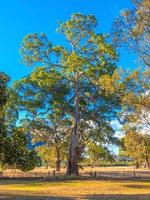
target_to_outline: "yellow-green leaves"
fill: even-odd
[[[68,68],[69,66],[69,71],[72,72],[79,71],[83,70],[82,67],[84,63],[84,59],[76,54],[77,53],[73,52],[71,54],[67,56],[67,58],[66,63],[64,63]]]
[[[150,49],[149,41],[150,39],[150,33],[149,31],[150,27],[149,23],[150,13],[150,1],[148,0],[141,0],[139,1],[133,1],[134,5],[132,9],[133,10],[126,10],[121,12],[121,16],[115,20],[113,27],[113,35],[114,45],[117,47],[121,47],[131,51],[135,53],[138,57],[138,64],[140,60],[142,65],[150,67],[150,53],[149,55]]]
[[[58,72],[54,69],[53,68],[48,71],[47,71],[45,67],[38,67],[36,70],[31,73],[30,77],[32,81],[36,81],[39,86],[41,87],[44,86],[42,87],[46,86],[53,87],[60,79],[60,73]]]
[[[130,129],[130,132],[129,130],[124,138],[125,152],[125,153],[132,158],[136,160],[140,163],[145,163],[146,159],[149,160],[150,158],[150,147],[149,149],[150,143],[150,139],[148,135],[147,134],[143,134],[135,132],[135,131]]]
[[[115,70],[112,76],[111,76],[108,74],[102,75],[99,80],[98,83],[98,84],[102,90],[104,90],[106,95],[108,95],[113,94],[121,89],[122,85],[120,82],[119,84],[120,76],[116,70]]]
[[[46,64],[50,64],[50,59],[49,54],[51,51],[52,46],[51,42],[48,41],[48,39],[44,33],[39,34],[33,33],[35,34],[30,34],[25,37],[21,45],[20,54],[21,54],[22,60],[26,65],[30,66],[36,64],[34,63]]]

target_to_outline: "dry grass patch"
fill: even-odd
[[[4,197],[7,196],[11,196],[11,199],[24,198],[28,199],[27,197],[36,199],[36,197],[40,197],[40,199],[68,199],[66,198],[73,199],[111,199],[109,200],[118,199],[150,199],[150,181],[113,181],[101,180],[81,181],[75,180],[77,181],[68,181],[54,182],[22,181],[23,182],[17,181],[2,181],[0,185],[0,195]]]

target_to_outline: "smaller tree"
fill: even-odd
[[[96,165],[98,165],[101,161],[105,160],[106,161],[111,161],[113,160],[113,156],[108,149],[109,148],[104,147],[103,145],[98,143],[90,142],[87,146],[87,154],[88,160],[92,168]]]
[[[38,154],[40,157],[42,161],[42,164],[47,167],[45,168],[48,169],[48,167],[53,165],[54,163],[53,164],[54,159],[54,155],[53,150],[49,150],[51,149],[46,145],[43,145],[36,147],[36,152],[37,150]]]
[[[17,93],[19,101],[17,102],[19,111],[23,111],[25,115],[22,120],[26,129],[26,131],[31,133],[33,143],[41,142],[49,148],[49,155],[53,151],[56,157],[56,170],[60,172],[60,166],[62,158],[61,153],[67,148],[66,143],[68,143],[68,139],[70,134],[71,124],[69,113],[71,109],[71,107],[68,101],[68,86],[63,78],[60,79],[60,73],[53,70],[48,71],[51,73],[48,73],[46,67],[41,67],[43,68],[38,68],[34,71],[27,77],[22,79],[14,84],[14,91]]]
[[[37,154],[35,150],[30,150],[27,148],[28,144],[27,138],[22,128],[15,128],[13,131],[12,135],[10,137],[10,148],[11,150],[8,154],[6,151],[5,155],[5,159],[4,164],[7,164],[11,166],[15,166],[17,168],[22,170],[23,171],[29,171],[35,168],[35,167],[40,165],[40,158]],[[8,149],[4,149],[7,151],[8,151]]]
[[[124,151],[126,154],[128,156],[132,158],[136,161],[136,168],[138,168],[140,163],[141,163],[145,162],[147,167],[149,168],[150,166],[150,160],[149,162],[150,156],[150,137],[148,135],[144,135],[136,132],[133,130],[131,130],[125,135],[124,140]]]
[[[45,145],[38,146],[36,149],[43,163],[46,167],[47,170],[51,165],[51,167],[55,166],[56,167],[56,171],[60,171],[60,167],[61,161],[65,160],[67,156],[66,148],[61,145],[61,149],[57,150],[57,147],[54,145],[49,146],[45,144]],[[59,152],[59,156],[58,154]]]
[[[54,120],[51,117],[48,121],[48,117],[46,120],[34,121],[34,126],[32,122],[32,130],[31,132],[32,136],[32,140],[34,143],[38,142],[42,142],[44,145],[40,147],[38,147],[38,151],[42,150],[41,155],[45,160],[48,163],[51,159],[51,163],[54,163],[55,160],[56,171],[60,171],[60,167],[61,161],[65,158],[67,153],[66,154],[68,143],[69,133],[66,132],[70,129],[67,127],[66,120],[65,122],[61,119],[54,115],[54,112],[52,115],[56,117]],[[49,148],[49,153],[48,151]]]
[[[139,162],[143,162],[143,158],[147,163],[148,167],[148,148],[147,144],[149,140],[147,136],[150,131],[150,125],[149,121],[150,117],[150,106],[149,108],[150,102],[149,94],[150,89],[149,74],[149,70],[142,71],[138,70],[135,70],[131,73],[124,73],[115,72],[112,77],[106,75],[100,78],[100,83],[104,90],[107,96],[112,93],[118,98],[119,96],[122,106],[122,110],[118,116],[119,122],[122,123],[124,131],[127,135],[125,137],[125,147],[127,155],[136,160],[137,167],[139,167]],[[147,157],[147,162],[146,160]]]

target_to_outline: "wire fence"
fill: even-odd
[[[150,171],[140,171],[132,170],[134,171],[129,170],[131,171],[95,171],[81,172],[80,175],[82,177],[91,177],[100,178],[104,177],[109,178],[146,178],[150,179]],[[56,172],[55,170],[46,172],[28,172],[14,171],[7,171],[3,170],[5,171],[0,171],[0,179],[7,178],[46,178],[57,177],[61,177],[65,176],[65,173],[61,172]]]

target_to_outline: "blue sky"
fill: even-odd
[[[32,71],[32,69],[21,64],[20,59],[19,50],[21,42],[24,36],[30,33],[37,32],[45,32],[48,36],[51,41],[55,44],[61,43],[63,37],[56,32],[58,21],[64,21],[68,19],[72,13],[80,12],[84,14],[91,14],[95,15],[98,21],[98,31],[107,33],[110,32],[111,26],[114,19],[118,16],[121,9],[128,8],[132,8],[131,0],[11,0],[0,0],[0,71],[6,72],[11,78],[11,83],[15,80],[19,79],[27,74]],[[135,64],[132,56],[128,53],[122,52],[118,65],[127,68],[133,67]]]

